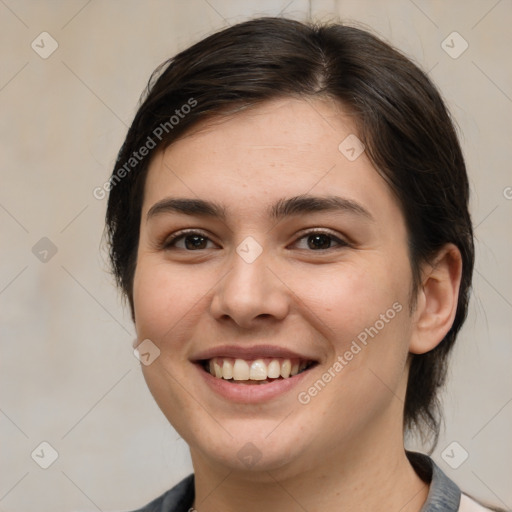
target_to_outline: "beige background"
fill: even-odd
[[[476,227],[477,259],[471,313],[457,345],[445,398],[446,429],[433,456],[437,462],[465,491],[512,510],[512,382],[510,370],[512,346],[512,248],[510,230],[512,207],[512,179],[511,166],[512,78],[510,61],[512,9],[511,0],[451,1],[395,0],[391,1],[277,0],[237,2],[233,0],[143,1],[98,0],[46,1],[0,0],[0,173],[0,306],[2,354],[0,409],[1,446],[0,512],[127,510],[148,502],[191,471],[187,448],[160,413],[147,390],[131,347],[134,332],[128,313],[114,290],[104,251],[100,247],[106,201],[93,198],[92,190],[106,181],[151,70],[168,57],[211,32],[256,15],[282,15],[302,20],[340,18],[367,26],[412,56],[440,87],[460,128],[472,186],[472,213]],[[442,42],[455,30],[470,46],[456,59],[443,50]],[[48,38],[43,47],[39,34],[46,31],[58,42],[58,49],[45,60],[30,47],[33,40],[44,52],[51,48]],[[456,440],[453,459],[467,451],[470,457],[456,470],[443,459],[443,451]],[[44,470],[31,458],[48,461],[50,450],[38,446],[45,440],[59,453],[56,462]],[[455,36],[451,52],[461,49],[464,42]],[[48,241],[38,242],[47,236],[58,251],[53,255]]]

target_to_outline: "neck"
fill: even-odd
[[[402,512],[419,512],[428,495],[428,485],[420,479],[409,462],[403,447],[403,438],[398,436],[393,440],[379,436],[372,429],[356,441],[352,440],[346,447],[341,445],[335,450],[328,450],[317,464],[292,463],[289,467],[257,472],[248,471],[241,473],[228,468],[220,468],[218,464],[209,462],[192,450],[192,456],[195,472],[195,486],[196,498],[193,507],[199,512],[211,512],[215,511],[232,512],[243,510],[249,512],[278,510],[283,512],[302,511],[342,512],[347,511],[356,512],[366,510],[396,510]]]

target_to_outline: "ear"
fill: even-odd
[[[462,258],[459,250],[455,245],[450,243],[443,246],[432,263],[423,265],[422,270],[422,283],[418,291],[416,308],[413,314],[415,320],[409,349],[412,354],[423,354],[433,349],[441,342],[452,326],[456,314],[462,270]]]

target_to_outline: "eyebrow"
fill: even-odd
[[[274,220],[280,220],[287,217],[319,212],[330,212],[339,211],[358,215],[374,222],[374,219],[370,212],[358,203],[352,200],[334,195],[324,196],[301,195],[289,198],[281,198],[268,208],[267,215]],[[167,197],[156,203],[148,210],[146,221],[158,215],[169,213],[175,213],[203,217],[216,218],[226,221],[226,209],[221,205],[215,202],[200,199]]]

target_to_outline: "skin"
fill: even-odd
[[[269,102],[214,124],[200,126],[152,158],[145,187],[134,287],[134,307],[138,340],[150,339],[162,352],[152,364],[142,367],[147,384],[163,413],[189,445],[196,477],[195,508],[201,512],[246,510],[312,511],[371,510],[419,511],[427,496],[429,486],[417,476],[404,453],[402,419],[410,353],[425,353],[442,340],[454,319],[461,270],[460,255],[453,245],[444,246],[433,265],[422,265],[423,276],[415,311],[409,312],[412,276],[407,249],[407,233],[400,205],[365,154],[350,162],[337,148],[348,135],[357,133],[351,119],[338,104],[328,100],[287,98]],[[189,359],[196,353],[223,344],[257,345],[272,344],[312,356],[320,362],[297,388],[262,404],[235,404],[211,391]],[[280,199],[308,193],[316,196],[337,195],[358,202],[373,218],[349,212],[316,212],[283,218],[278,222],[266,215],[268,206]],[[352,341],[397,302],[404,307],[308,404],[300,404],[296,395],[312,386],[350,347]],[[146,218],[151,206],[169,196],[212,200],[225,206],[226,220],[168,212]],[[191,227],[207,237],[200,249],[187,248],[183,237],[167,248],[163,243],[172,234]],[[248,235],[254,238],[264,250],[254,262],[248,264],[235,250]],[[250,441],[262,457],[250,468],[236,455]],[[327,249],[308,246],[307,229],[327,230]]]

